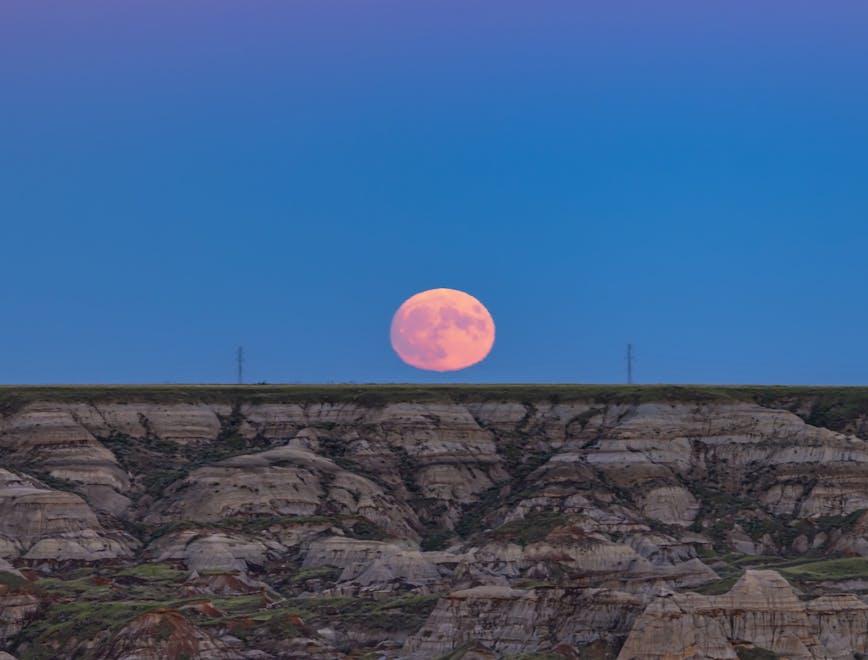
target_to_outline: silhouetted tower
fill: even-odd
[[[238,346],[236,355],[237,367],[237,383],[242,385],[243,381],[244,352],[243,346]]]
[[[628,343],[627,348],[626,358],[627,368],[627,384],[633,384],[634,351],[632,343]]]

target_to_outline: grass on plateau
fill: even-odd
[[[33,401],[77,402],[127,402],[175,403],[190,402],[221,403],[298,403],[319,402],[352,403],[375,406],[396,402],[477,402],[507,400],[534,401],[561,401],[578,400],[605,403],[660,401],[718,401],[734,400],[753,401],[769,405],[794,399],[809,397],[823,403],[818,415],[835,418],[852,413],[854,409],[868,411],[868,388],[864,387],[678,385],[529,384],[463,384],[429,385],[405,384],[261,385],[106,385],[0,386],[0,415],[8,414]]]
[[[810,581],[851,579],[858,578],[868,578],[868,559],[860,557],[835,559],[812,562],[789,567],[780,568],[780,572],[788,577]]]

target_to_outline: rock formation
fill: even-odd
[[[868,391],[664,388],[262,388],[243,389],[0,390],[0,648],[26,658],[247,658],[434,657],[495,658],[523,655],[610,658],[851,658],[868,652]]]
[[[217,660],[239,660],[245,656],[238,650],[231,647],[191,624],[180,612],[169,610],[155,610],[137,617],[120,630],[101,657],[122,660],[160,660],[166,658],[207,658]]]
[[[618,660],[655,660],[665,658],[738,658],[737,648],[764,649],[782,657],[803,658],[829,658],[848,657],[866,652],[866,636],[868,632],[868,605],[851,594],[801,601],[791,585],[778,573],[770,570],[747,570],[731,590],[722,596],[704,596],[692,593],[665,593],[656,597],[636,621],[619,655]]]

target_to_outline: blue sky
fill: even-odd
[[[638,380],[645,382],[776,383],[868,383],[867,305],[868,259],[868,6],[858,2],[518,2],[156,1],[51,3],[11,0],[0,6],[0,220],[3,250],[0,259],[0,382],[219,382],[232,380],[234,346],[246,346],[250,380],[273,382],[376,381],[536,381],[617,382],[623,380],[625,344],[636,344]],[[464,289],[486,303],[497,323],[497,344],[486,362],[458,374],[425,374],[400,363],[388,345],[390,316],[405,297],[432,286]]]

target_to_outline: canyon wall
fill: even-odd
[[[17,658],[490,658],[513,657],[618,658],[857,658],[868,652],[868,391],[786,388],[368,387],[331,388],[0,389],[0,647]]]

